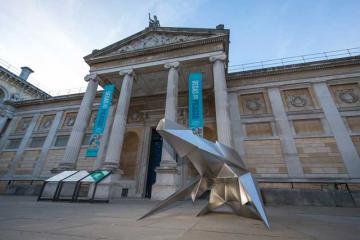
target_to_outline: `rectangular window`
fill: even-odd
[[[323,129],[322,124],[320,119],[303,119],[301,120],[293,120],[293,124],[295,131],[296,134],[301,135],[314,135],[323,133]]]
[[[92,134],[85,134],[84,139],[83,137],[82,145],[89,145],[89,142]]]
[[[31,148],[38,148],[42,147],[45,141],[46,137],[35,137],[31,138],[31,140],[29,146]]]
[[[246,130],[247,136],[252,137],[261,137],[272,136],[272,130],[271,123],[269,122],[263,122],[261,123],[247,123],[246,126]]]
[[[59,135],[61,136],[57,136],[54,144],[55,147],[62,147],[66,146],[69,138],[69,135]]]
[[[348,125],[352,132],[360,132],[360,116],[351,116],[346,118]]]
[[[17,149],[20,145],[22,139],[18,138],[20,139],[11,139],[9,140],[7,146],[6,144],[6,149]]]

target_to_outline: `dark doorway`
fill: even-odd
[[[162,137],[157,133],[155,129],[152,129],[151,142],[149,158],[146,187],[145,197],[147,198],[151,198],[152,185],[156,182],[156,174],[155,169],[160,165],[162,150]]]

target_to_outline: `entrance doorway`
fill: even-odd
[[[147,198],[151,198],[152,185],[156,182],[156,173],[155,171],[156,167],[160,166],[161,157],[162,151],[162,138],[157,132],[155,129],[152,129],[151,141],[149,158],[148,165],[147,179],[146,186],[145,197]]]

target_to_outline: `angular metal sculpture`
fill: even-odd
[[[194,180],[188,185],[180,189],[163,201],[139,219],[144,218],[165,207],[185,197],[190,195],[193,202],[202,195],[205,191],[210,190],[210,195],[208,204],[199,212],[198,216],[207,213],[224,204],[228,206],[236,213],[243,216],[261,219],[268,228],[270,228],[259,189],[255,180],[251,173],[247,171],[245,165],[236,151],[218,142],[212,142],[193,134],[192,130],[187,129],[178,124],[166,119],[162,119],[159,123],[156,130],[174,149],[181,158],[187,157],[199,173],[199,177]]]

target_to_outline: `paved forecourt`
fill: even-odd
[[[0,196],[0,240],[25,239],[29,240],[36,239],[72,239],[76,240],[87,239],[135,239],[139,240],[144,239],[150,240],[155,239],[204,239],[208,240],[217,239],[325,239],[359,239],[360,233],[360,208],[297,207],[293,206],[267,207],[270,222],[272,230],[268,230],[261,221],[237,216],[229,212],[213,213],[200,217],[194,217],[207,201],[200,201],[194,205],[189,201],[179,202],[173,207],[140,221],[136,220],[153,206],[154,202],[147,200],[123,200],[108,204],[103,204],[51,202],[36,202],[36,197]]]

